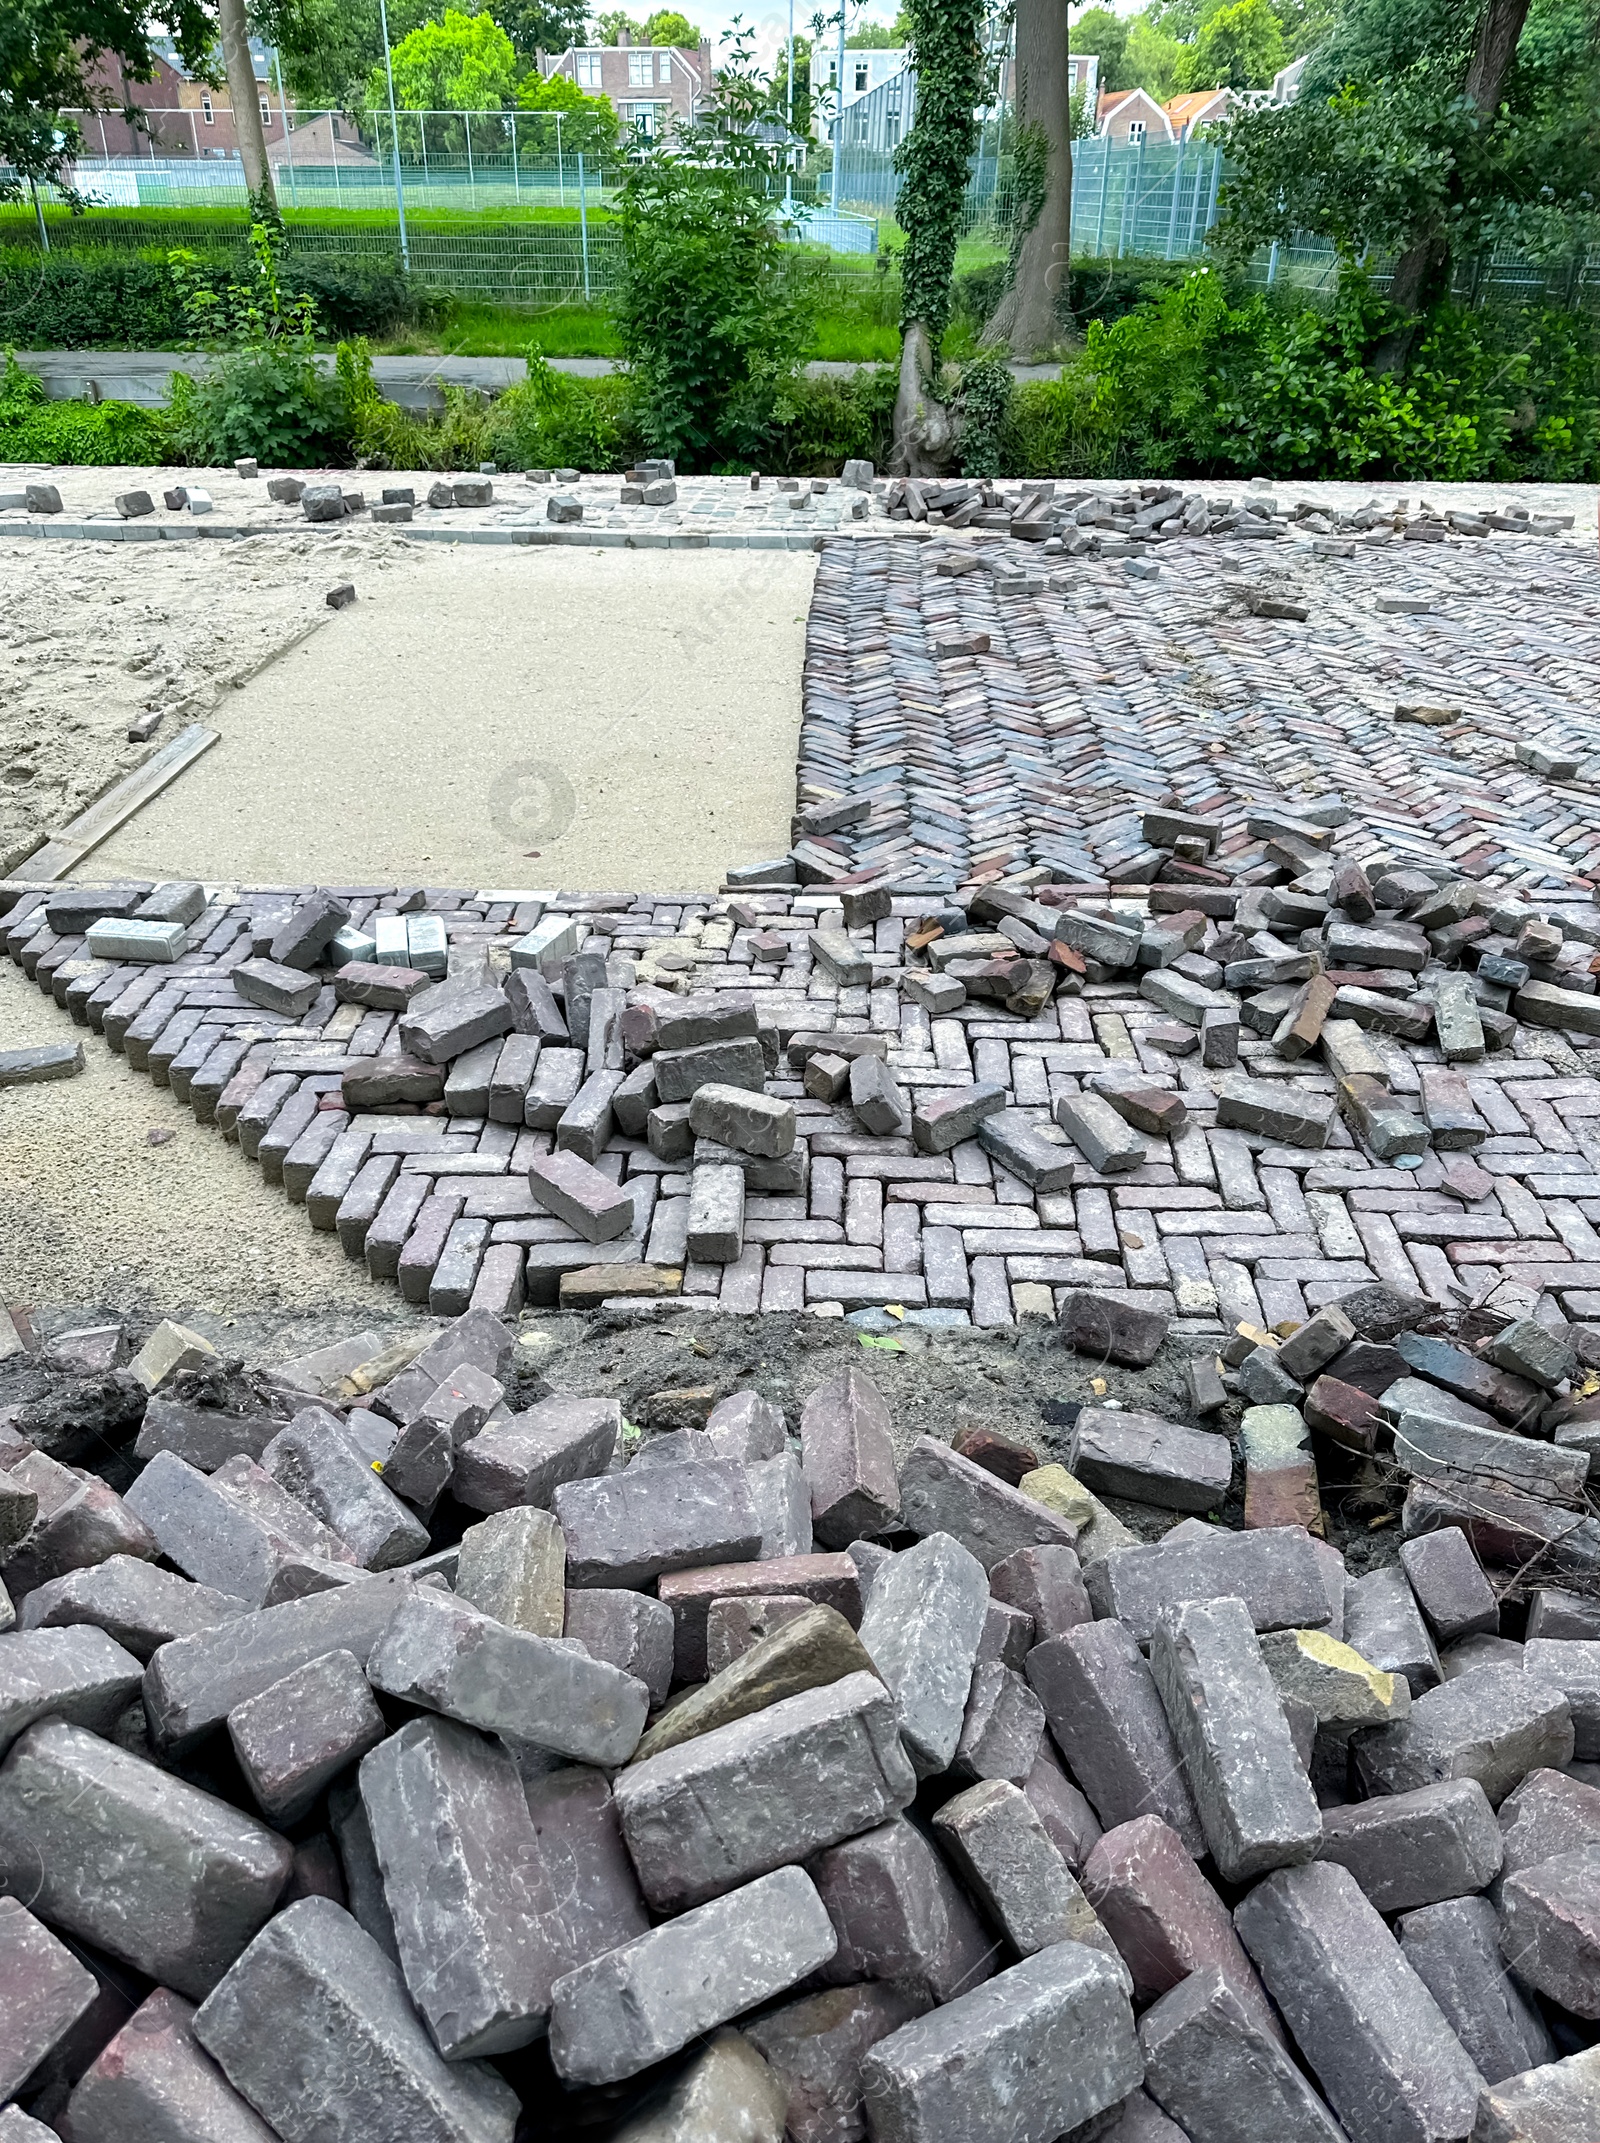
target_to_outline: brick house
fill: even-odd
[[[227,83],[212,86],[185,68],[173,44],[158,39],[155,79],[147,83],[129,80],[115,59],[103,55],[90,76],[97,102],[113,108],[79,113],[87,154],[117,157],[232,157],[239,147]],[[282,156],[287,129],[270,47],[253,37],[250,44],[269,158]],[[141,125],[128,121],[118,107],[128,105],[151,116]],[[342,127],[346,141],[354,145],[356,137],[347,120]]]
[[[1144,89],[1102,93],[1098,102],[1096,133],[1117,142],[1170,144],[1175,138],[1173,127],[1165,110]]]
[[[619,45],[571,47],[557,57],[541,56],[541,69],[546,78],[564,74],[588,94],[608,96],[625,126],[638,126],[648,140],[661,138],[677,119],[690,123],[702,116],[714,90],[710,40],[702,40],[698,48],[632,45],[625,35]]]
[[[1191,137],[1203,126],[1220,121],[1227,117],[1237,101],[1236,93],[1226,85],[1207,91],[1196,91],[1170,100],[1164,108],[1174,135],[1180,138]]]

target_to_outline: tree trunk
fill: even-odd
[[[1052,352],[1063,339],[1058,309],[1067,287],[1070,264],[1072,172],[1071,131],[1071,93],[1067,0],[1016,0],[1016,121],[1019,139],[1028,131],[1044,161],[1042,202],[1020,239],[1011,284],[984,330],[984,340],[1008,342],[1013,357],[1023,361]]]
[[[894,446],[890,464],[891,474],[927,478],[941,474],[949,466],[954,440],[954,429],[948,408],[927,391],[936,364],[934,339],[926,322],[914,320],[904,324],[898,388],[893,420]]]
[[[1426,310],[1450,290],[1451,254],[1448,239],[1436,231],[1410,245],[1395,266],[1388,302],[1408,318],[1384,338],[1374,356],[1372,369],[1381,375],[1405,371]],[[1530,0],[1487,0],[1462,89],[1484,119],[1491,120],[1497,108],[1529,10]]]
[[[276,203],[260,108],[260,97],[249,47],[249,32],[245,0],[218,0],[219,29],[234,126],[250,200],[272,215],[276,215]]]

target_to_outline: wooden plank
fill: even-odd
[[[17,868],[34,882],[60,880],[199,757],[220,740],[220,733],[199,723],[190,724],[26,858]]]

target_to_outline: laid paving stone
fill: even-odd
[[[1005,2138],[1007,2143],[1045,2143],[1124,2098],[1140,2081],[1143,2065],[1118,1967],[1083,1945],[1068,1943],[1043,1951],[960,1996],[936,2015],[915,2020],[876,2044],[862,2063],[864,2094],[873,2107],[873,2125],[884,2143],[953,2143],[977,2135]]]
[[[168,2138],[173,2143],[207,2143],[207,2138],[225,2138],[227,2143],[272,2143],[273,2132],[233,2088],[193,2037],[194,2006],[163,1987],[150,1995],[86,2070],[71,2095],[67,2116],[73,2136],[83,2143],[144,2143],[144,2138]]]
[[[174,1990],[198,1999],[211,1989],[273,1913],[293,1863],[290,1848],[273,1831],[217,1799],[62,1718],[45,1718],[23,1733],[0,1768],[0,1850],[8,1864],[35,1870],[31,1893],[41,1917]]]
[[[933,1775],[948,1769],[960,1738],[988,1602],[988,1583],[982,1563],[948,1534],[932,1534],[895,1557],[876,1577],[860,1623],[860,1641],[893,1695],[906,1748],[919,1775]]]
[[[901,1817],[818,1854],[811,1870],[837,1935],[838,1950],[822,1972],[829,1983],[850,1985],[862,1980],[890,1982],[908,1989],[924,2007],[946,2002],[998,1969],[999,1949],[937,1851],[918,1827]]]
[[[1360,1735],[1354,1745],[1357,1765],[1369,1792],[1400,1793],[1443,1779],[1476,1778],[1495,1807],[1531,1770],[1562,1767],[1572,1760],[1573,1728],[1568,1702],[1554,1686],[1510,1666],[1488,1666],[1418,1696],[1407,1719]]]
[[[1180,1985],[1190,1974],[1215,1968],[1256,2030],[1282,2042],[1283,2029],[1234,1930],[1227,1908],[1200,1872],[1177,1832],[1156,1816],[1142,1816],[1108,1830],[1092,1847],[1080,1869],[1084,1894],[1131,1972],[1134,1998],[1144,2004]]]
[[[511,2143],[518,2114],[517,2096],[493,2069],[477,2061],[445,2062],[409,2000],[399,1969],[349,1915],[325,1897],[297,1901],[267,1926],[199,2009],[193,2021],[194,2037],[285,2143],[307,2143],[321,2133],[336,2143],[358,2143],[363,2134],[415,2135],[444,2143]]]
[[[1314,1857],[1322,1834],[1322,1818],[1261,1657],[1248,1608],[1238,1599],[1186,1603],[1167,1612],[1151,1641],[1151,1670],[1182,1759],[1207,1843],[1223,1877],[1233,1883]]]
[[[366,1662],[374,1688],[491,1733],[500,1733],[583,1763],[624,1763],[639,1743],[649,1696],[641,1682],[604,1661],[592,1659],[570,1645],[503,1624],[429,1588],[417,1588],[398,1605]]]
[[[1296,2139],[1294,2143],[1338,2143],[1342,2131],[1277,2038],[1250,2016],[1216,1967],[1204,1967],[1158,2000],[1139,2021],[1139,2046],[1145,2062],[1145,2090],[1191,2134],[1232,2133]]]
[[[1403,1955],[1431,1993],[1476,2068],[1491,2085],[1554,2060],[1555,2046],[1541,2015],[1505,1964],[1499,1941],[1499,1919],[1488,1897],[1460,1896],[1410,1911],[1401,1918],[1398,1929]]]
[[[1500,1890],[1501,1949],[1520,1979],[1576,2016],[1592,2018],[1600,2014],[1600,1862],[1589,1848],[1559,1855],[1507,1876]]]
[[[1176,1744],[1151,1671],[1130,1631],[1116,1621],[1097,1621],[1035,1646],[1026,1659],[1026,1677],[1043,1704],[1051,1734],[1106,1830],[1144,1815],[1157,1815],[1177,1833],[1193,1857],[1202,1857],[1206,1844]]]
[[[1234,1913],[1239,1935],[1340,2122],[1355,2143],[1382,2136],[1431,2139],[1471,2133],[1482,2081],[1424,1984],[1406,1962],[1399,1945],[1347,1869],[1321,1862],[1275,1871],[1257,1884]]]
[[[801,1869],[786,1866],[674,1919],[555,1981],[549,2042],[556,2073],[567,2083],[606,2083],[630,2076],[677,2051],[702,2034],[785,1991],[833,1956],[838,1942],[815,1885]]]
[[[327,1785],[383,1738],[387,1728],[360,1663],[350,1652],[334,1651],[312,1661],[234,1709],[227,1717],[228,1734],[245,1780],[265,1816],[280,1828],[290,1826],[311,1810]]]
[[[95,2002],[99,1991],[96,1979],[52,1933],[15,1897],[0,1898],[0,2058],[0,2089],[9,2098],[16,2094]]]

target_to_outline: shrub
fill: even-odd
[[[40,380],[17,365],[13,352],[7,351],[0,383],[0,462],[30,462],[61,465],[157,464],[170,459],[172,448],[164,414],[121,402],[49,401]]]
[[[865,458],[882,467],[889,455],[898,368],[886,364],[862,368],[851,376],[796,377],[786,385],[775,409],[773,421],[757,457],[763,469],[784,475],[836,476],[845,459]]]

